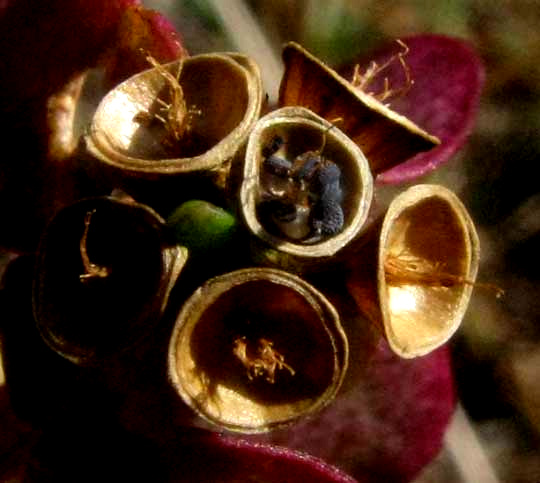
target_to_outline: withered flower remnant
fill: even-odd
[[[439,139],[441,143],[428,151],[419,153],[390,169],[386,169],[377,176],[377,182],[391,184],[409,182],[436,169],[449,160],[464,144],[473,127],[485,76],[482,60],[474,49],[466,42],[457,38],[436,34],[423,34],[400,38],[407,47],[408,52],[405,58],[407,74],[413,82],[405,94],[391,99],[391,109],[415,123]],[[379,92],[383,91],[386,78],[391,86],[403,86],[406,81],[402,65],[395,61],[387,65],[388,61],[396,56],[396,43],[383,46],[359,64],[367,69],[373,62],[380,66],[386,65],[384,72],[372,81],[370,91]],[[338,69],[343,78],[349,79],[353,77],[356,63]]]
[[[279,102],[280,106],[304,106],[328,121],[340,118],[339,128],[360,147],[367,158],[374,176],[394,166],[398,165],[419,152],[428,150],[440,143],[439,139],[425,131],[406,117],[395,112],[372,95],[355,86],[296,43],[290,42],[285,47],[283,54],[285,65],[285,72],[281,83]]]
[[[398,39],[397,43],[403,49],[380,65],[376,61],[371,61],[368,68],[362,74],[359,64],[355,65],[352,77],[350,81],[353,86],[363,92],[364,92],[389,106],[391,100],[405,95],[415,82],[411,77],[410,70],[406,61],[406,57],[409,52],[409,47],[402,41]],[[403,85],[399,87],[390,86],[390,80],[385,75],[381,92],[376,92],[368,90],[370,85],[378,79],[386,69],[390,67],[394,62],[398,62],[402,68],[404,75]]]
[[[367,218],[372,198],[372,179],[367,160],[360,149],[337,127],[303,107],[285,107],[274,111],[261,118],[256,124],[248,139],[240,196],[240,210],[251,233],[286,257],[290,257],[308,265],[326,261],[359,234]],[[326,203],[322,211],[335,201],[339,206],[337,228],[323,232],[319,225],[332,225],[334,212],[320,214],[321,204]],[[269,166],[268,158],[277,154],[290,162],[290,167],[282,166],[282,174],[276,174],[276,167]],[[270,155],[267,148],[277,138],[283,139],[283,149]],[[336,173],[320,170],[322,164],[335,167]],[[282,216],[279,210],[284,208],[293,209]],[[330,174],[331,179],[327,181],[320,178]]]
[[[251,268],[234,271],[211,279],[194,292],[184,304],[177,318],[169,347],[169,373],[173,386],[185,403],[204,419],[216,426],[244,433],[263,432],[279,426],[290,424],[326,406],[335,396],[344,378],[348,362],[348,342],[335,309],[325,297],[312,286],[295,275],[280,270],[265,268]]]
[[[121,179],[133,177],[152,181],[182,175],[208,176],[225,185],[230,167],[260,114],[263,100],[263,93],[258,66],[247,56],[230,53],[212,53],[194,56],[164,65],[153,62],[153,67],[131,77],[114,88],[101,101],[92,120],[89,134],[85,137],[86,147],[98,164],[96,169],[113,170]]]
[[[479,242],[475,227],[463,204],[450,190],[438,185],[416,185],[397,196],[391,203],[383,219],[372,228],[373,233],[366,235],[367,241],[355,256],[349,258],[350,270],[347,282],[348,289],[365,315],[384,334],[393,350],[402,357],[415,357],[427,354],[447,341],[460,325],[469,302],[479,265]]]
[[[187,259],[187,251],[179,246],[169,244],[165,235],[164,220],[147,206],[108,197],[100,197],[82,200],[61,210],[50,222],[41,241],[37,260],[33,296],[35,318],[40,332],[49,346],[64,357],[78,364],[89,365],[100,364],[140,341],[146,335],[150,333],[160,319],[171,291]]]

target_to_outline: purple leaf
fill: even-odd
[[[373,482],[390,481],[394,483],[410,481],[428,464],[441,448],[443,436],[455,406],[455,396],[448,348],[442,348],[428,355],[414,359],[403,359],[392,353],[385,341],[381,340],[373,357],[368,363],[360,379],[353,388],[341,395],[325,410],[318,416],[288,429],[265,435],[263,439],[278,444],[305,451],[337,466],[361,481]]]
[[[170,21],[158,12],[142,8],[138,6],[130,6],[123,12],[118,25],[115,40],[102,60],[107,67],[107,76],[110,84],[114,85],[136,73],[152,67],[145,56],[150,55],[156,60],[163,63],[171,61],[188,55],[180,40],[179,35]]]
[[[140,48],[144,49],[161,62],[186,54],[172,25],[160,14],[143,9],[137,0],[4,0],[0,5],[0,51],[3,59],[0,80],[0,128],[4,136],[4,155],[0,163],[0,217],[3,229],[0,238],[0,246],[17,251],[34,251],[45,222],[62,206],[88,194],[81,191],[86,179],[71,159],[58,159],[50,154],[50,119],[68,117],[73,102],[50,103],[53,95],[62,91],[67,84],[87,69],[106,62],[110,78],[121,79],[138,69],[148,67]]]
[[[44,2],[38,0],[12,1],[1,11],[0,24],[2,34],[0,41],[0,50],[4,59],[0,98],[3,102],[13,100],[13,108],[22,101],[48,96],[64,85],[74,73],[95,65],[99,56],[115,37],[116,28],[123,12],[128,6],[138,4],[138,0],[96,0],[92,1],[78,0],[51,0]]]
[[[404,115],[430,133],[440,138],[441,144],[429,151],[418,154],[399,165],[380,174],[377,178],[377,182],[392,184],[410,181],[435,169],[450,158],[465,142],[472,129],[480,95],[484,80],[484,70],[482,62],[473,48],[461,40],[440,35],[425,34],[402,39],[410,50],[404,58],[414,84],[404,95],[390,100],[390,108]],[[368,86],[368,92],[382,92],[384,79],[388,77],[390,88],[398,89],[404,86],[406,75],[403,67],[397,59],[380,73],[376,81]],[[403,49],[396,43],[392,43],[368,58],[380,65]],[[352,67],[344,70],[346,78],[351,79]],[[368,62],[360,62],[362,73],[369,66]]]
[[[176,481],[228,483],[237,482],[278,483],[354,483],[355,480],[336,468],[313,456],[287,448],[249,441],[231,436],[194,430],[183,434],[178,444],[172,444],[173,458],[176,457],[177,465],[173,470],[172,480]]]

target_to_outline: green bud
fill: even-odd
[[[237,229],[237,221],[233,215],[224,209],[204,200],[190,200],[177,207],[167,219],[167,223],[176,241],[190,250],[196,252],[205,252],[219,250],[232,241]]]

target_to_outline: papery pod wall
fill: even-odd
[[[337,312],[327,299],[311,285],[292,274],[280,270],[265,268],[249,268],[228,273],[209,280],[193,293],[183,306],[177,318],[169,346],[169,373],[172,384],[184,402],[205,420],[218,427],[245,433],[267,431],[278,426],[290,424],[321,409],[332,401],[343,381],[348,363],[348,343]]]
[[[187,259],[187,249],[168,243],[163,219],[147,206],[111,197],[101,197],[82,200],[61,210],[48,225],[40,243],[35,272],[33,303],[36,322],[44,339],[50,347],[65,357],[79,364],[101,364],[151,333],[159,322],[164,311],[171,291]]]
[[[220,190],[227,189],[228,175],[233,160],[240,158],[246,139],[261,111],[264,95],[258,66],[247,56],[235,53],[212,53],[194,56],[163,65],[150,58],[153,67],[126,80],[109,92],[101,101],[93,117],[89,133],[85,138],[86,150],[95,161],[89,160],[91,169],[97,177],[100,171],[105,170],[116,184],[135,194],[139,191],[143,197],[149,192],[158,199],[173,191],[177,192],[176,202],[194,192],[193,183],[202,183],[202,189],[209,190],[213,183]],[[171,194],[171,204],[175,199]]]
[[[365,92],[344,78],[296,43],[290,42],[285,47],[283,53],[285,72],[281,83],[279,104],[283,106],[295,105],[306,107],[329,121],[340,119],[339,126],[362,150],[368,159],[374,176],[406,160],[419,152],[428,150],[441,142],[404,116],[398,114],[374,96]]]
[[[417,357],[428,353],[446,342],[458,328],[466,311],[475,282],[479,263],[479,241],[476,229],[466,209],[453,192],[439,185],[418,185],[410,188],[399,195],[392,201],[380,223],[374,226],[371,236],[355,255],[351,254],[347,284],[360,309],[384,334],[393,350],[402,357]]]
[[[302,107],[286,107],[271,112],[258,121],[249,137],[239,198],[240,210],[250,232],[264,243],[255,249],[256,255],[263,263],[282,265],[312,266],[328,260],[361,233],[368,215],[373,193],[373,183],[367,160],[361,150],[336,126]],[[270,162],[276,158],[276,152],[280,153],[277,161],[288,166],[274,167]],[[272,153],[272,144],[277,142],[281,147]],[[292,215],[287,208],[292,208]]]

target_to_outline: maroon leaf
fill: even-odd
[[[151,67],[146,57],[150,55],[159,62],[166,62],[188,55],[181,42],[178,34],[169,20],[158,12],[131,5],[124,11],[117,28],[116,37],[103,61],[107,66],[107,72],[109,83],[113,85],[129,77],[135,73]]]
[[[317,458],[301,452],[282,447],[259,443],[221,434],[193,431],[189,431],[180,439],[180,445],[173,444],[172,457],[177,459],[176,469],[172,464],[173,470],[172,480],[199,483],[213,482],[218,483],[247,482],[268,483],[353,483],[357,481],[334,467]]]
[[[319,416],[283,431],[278,431],[262,438],[267,441],[305,451],[341,468],[361,481],[375,482],[390,481],[394,483],[411,481],[441,448],[443,436],[455,406],[455,396],[448,348],[442,348],[426,356],[409,360],[400,358],[392,353],[385,342],[381,341],[373,358],[355,387],[339,397]]]
[[[3,102],[11,100],[19,102],[35,98],[42,98],[56,91],[68,81],[74,73],[96,64],[99,56],[114,38],[117,26],[123,11],[130,5],[139,4],[138,0],[51,0],[44,2],[38,0],[12,1],[1,11],[0,26],[2,33],[0,40],[0,50],[4,59],[0,98]]]
[[[72,103],[66,102],[50,103],[53,95],[58,93],[77,75],[101,62],[107,62],[110,75],[118,79],[146,66],[142,47],[162,63],[185,53],[172,25],[158,13],[144,10],[137,0],[6,0],[0,4],[0,50],[3,60],[0,81],[0,127],[5,140],[3,157],[0,163],[0,218],[3,228],[0,238],[0,245],[13,250],[33,251],[45,223],[57,209],[81,196],[81,184],[85,179],[78,166],[66,160],[49,156],[49,119],[56,116],[62,118]],[[137,19],[141,28],[129,30]]]
[[[450,158],[463,145],[472,129],[479,99],[484,80],[484,70],[482,62],[472,47],[461,40],[440,35],[425,34],[402,39],[410,50],[404,58],[414,84],[405,94],[390,100],[390,108],[406,116],[430,133],[439,137],[442,143],[433,149],[415,156],[401,164],[380,174],[377,178],[378,182],[391,184],[410,181],[435,169]],[[405,70],[396,58],[367,88],[368,92],[382,92],[384,79],[388,77],[390,88],[398,89],[405,85]],[[396,43],[392,43],[368,58],[381,65],[403,49]],[[352,67],[343,70],[346,78],[351,78]],[[370,63],[360,63],[363,73]]]

